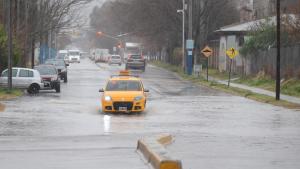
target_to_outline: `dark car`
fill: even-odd
[[[67,66],[69,66],[69,64],[65,63],[66,62],[62,59],[50,59],[48,60],[44,63],[49,64],[50,64],[55,66],[58,72],[59,76],[61,80],[64,80],[64,83],[67,83],[68,79],[67,72]]]
[[[130,56],[129,54],[127,59],[126,66],[126,70],[129,69],[139,69],[143,71],[145,71],[146,63],[145,59],[144,58],[141,54],[131,54]]]
[[[50,89],[54,89],[58,94],[60,91],[60,79],[57,70],[54,65],[42,64],[44,65],[39,65],[34,67],[35,70],[39,71],[42,81],[44,84],[44,89],[48,90]]]

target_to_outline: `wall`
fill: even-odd
[[[220,46],[220,41],[218,40],[213,40],[209,42],[209,46],[213,51],[212,56],[209,57],[209,67],[216,69],[218,69],[219,61],[219,51],[218,53]]]
[[[253,4],[254,12],[255,19],[260,19],[274,15],[276,11],[275,4],[276,0],[253,0]]]
[[[240,46],[239,40],[239,36],[235,35],[228,35],[224,36],[221,36],[220,40],[219,53],[219,57],[218,61],[219,65],[215,66],[218,67],[220,72],[227,71],[229,71],[231,59],[226,55],[226,50],[233,48],[237,50],[239,50]],[[243,58],[239,55],[237,55],[232,61],[232,68],[231,66],[232,72],[242,74],[244,73],[244,63]]]
[[[256,74],[261,71],[263,71],[273,77],[277,76],[276,75],[276,54],[277,56],[276,48],[273,48],[268,51],[259,51],[256,56],[252,57],[247,57],[247,64],[248,70],[246,70],[247,74]],[[282,48],[281,51],[281,74],[283,78],[297,77],[300,78],[300,45],[296,45],[298,46]]]
[[[227,46],[226,43],[226,38],[225,36],[221,36],[220,40],[219,55],[219,63],[218,67],[220,72],[226,71],[226,54],[225,54]]]

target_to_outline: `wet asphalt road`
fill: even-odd
[[[26,95],[16,100],[3,102],[6,106],[6,110],[0,113],[0,159],[1,169],[90,169],[98,168],[113,169],[143,169],[148,168],[135,151],[137,139],[146,136],[153,136],[163,133],[169,133],[175,136],[175,142],[166,148],[175,156],[182,160],[184,169],[208,168],[213,169],[251,169],[255,168],[272,169],[300,169],[300,112],[277,107],[252,101],[244,98],[230,95],[203,87],[196,86],[188,82],[181,81],[169,72],[149,65],[145,73],[135,72],[142,77],[146,88],[150,89],[147,109],[144,113],[128,115],[124,114],[103,114],[99,111],[100,106],[98,90],[103,87],[105,82],[110,75],[118,72],[122,67],[103,64],[96,65],[87,59],[78,64],[72,64],[69,69],[69,82],[62,85],[62,94],[44,91],[36,96],[30,96]]]

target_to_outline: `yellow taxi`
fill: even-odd
[[[103,93],[101,100],[102,104],[102,112],[140,112],[144,111],[144,110],[146,106],[146,93],[150,91],[146,89],[145,90],[143,84],[140,78],[135,76],[130,75],[129,71],[120,71],[120,74],[116,76],[112,76],[108,81],[106,84],[105,88],[98,90]]]

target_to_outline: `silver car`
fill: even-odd
[[[143,71],[144,73],[146,66],[146,61],[142,55],[140,54],[130,54],[132,55],[128,55],[127,61],[126,64],[126,68],[125,68],[126,70],[131,69],[139,69]]]
[[[122,60],[120,55],[111,55],[111,56],[108,62],[109,65],[116,64],[118,64],[120,67],[122,64]]]

